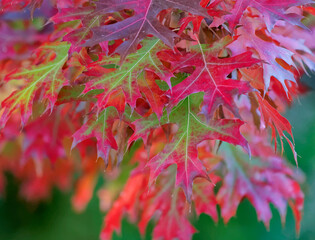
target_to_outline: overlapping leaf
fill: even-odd
[[[231,57],[223,58],[218,58],[218,53],[221,48],[229,42],[228,37],[226,40],[215,44],[211,49],[203,49],[201,47],[181,58],[172,58],[175,60],[171,62],[173,71],[177,71],[189,67],[194,66],[195,68],[193,73],[183,81],[172,88],[169,92],[171,99],[170,106],[175,106],[180,101],[192,93],[205,92],[203,112],[208,116],[211,117],[219,105],[225,106],[237,116],[239,116],[234,101],[234,96],[252,91],[247,82],[229,79],[226,77],[234,70],[240,68],[248,67],[259,62],[259,60],[252,58],[250,52],[246,52],[242,54]]]
[[[197,145],[205,140],[219,140],[228,142],[232,144],[239,145],[249,151],[246,140],[242,136],[239,131],[239,127],[244,123],[240,120],[231,120],[227,119],[217,120],[212,120],[207,123],[198,115],[200,109],[199,108],[201,102],[199,96],[189,96],[173,109],[170,115],[170,123],[177,123],[178,129],[171,142],[166,145],[163,151],[151,159],[148,164],[151,174],[151,179],[156,179],[160,173],[171,165],[176,164],[177,168],[176,184],[183,188],[189,201],[190,201],[192,192],[192,182],[197,177],[201,177],[208,178],[202,163],[198,158]]]
[[[290,142],[292,141],[286,136],[284,132],[287,132],[290,136],[293,139],[292,127],[289,121],[278,112],[274,107],[269,104],[267,100],[263,98],[258,94],[256,94],[257,99],[259,104],[260,111],[266,125],[270,127],[272,131],[272,140],[274,140],[275,144],[275,151],[277,148],[277,140],[276,138],[278,133],[280,137],[281,149],[283,153],[283,145],[282,138],[284,137],[288,142],[293,152],[296,163],[297,165],[297,155],[295,151],[294,142]]]
[[[154,38],[143,41],[143,47],[135,53],[129,55],[125,60],[124,64],[120,65],[120,60],[119,56],[108,57],[106,56],[102,59],[90,65],[91,70],[95,66],[101,65],[107,67],[118,67],[100,77],[93,77],[86,85],[86,92],[95,89],[104,89],[104,92],[98,96],[98,105],[99,109],[103,109],[108,100],[109,95],[113,90],[122,89],[126,98],[126,102],[133,108],[135,108],[137,99],[142,97],[140,91],[144,92],[152,106],[156,110],[158,115],[161,116],[164,100],[158,99],[159,103],[154,102],[154,98],[156,99],[161,91],[155,83],[151,79],[147,78],[142,80],[141,75],[144,70],[155,73],[161,79],[170,85],[170,79],[173,75],[162,63],[157,56],[158,51],[165,49],[165,45],[159,40]]]
[[[60,43],[55,43],[45,44],[36,50],[36,60],[44,61],[37,64],[35,63],[27,68],[21,69],[17,69],[13,72],[7,75],[5,79],[6,81],[17,80],[25,80],[26,82],[24,87],[20,90],[15,91],[6,99],[2,103],[2,107],[4,111],[1,117],[0,126],[3,127],[12,113],[12,112],[18,109],[21,113],[22,124],[25,124],[32,113],[32,107],[36,92],[40,89],[44,89],[41,98],[42,101],[47,101],[48,106],[45,110],[52,109],[57,99],[58,93],[62,86],[68,83],[63,74],[62,69],[65,63],[68,59],[68,52],[70,45],[66,43],[62,42]]]
[[[283,60],[287,65],[291,66],[295,65],[292,59],[293,53],[287,49],[282,47],[278,46],[274,43],[270,39],[266,41],[256,35],[256,30],[263,28],[262,24],[259,20],[255,19],[250,20],[247,18],[242,18],[241,23],[243,26],[237,29],[237,34],[240,35],[235,42],[233,42],[230,46],[233,52],[238,53],[244,51],[244,49],[250,48],[254,51],[258,53],[260,58],[263,62],[264,74],[265,90],[268,90],[270,83],[271,77],[275,77],[282,85],[286,92],[287,90],[285,80],[289,80],[295,82],[294,75],[290,71],[279,64],[278,59]]]
[[[117,110],[113,107],[108,107],[99,114],[98,116],[94,115],[78,130],[74,133],[73,138],[72,149],[78,144],[83,141],[87,139],[95,137],[97,141],[97,151],[98,157],[101,157],[107,164],[108,162],[109,151],[112,149],[118,149],[116,141],[113,134],[113,125],[115,120],[119,118]]]
[[[149,34],[151,34],[157,37],[170,47],[174,47],[173,39],[178,36],[169,29],[161,24],[156,18],[162,9],[175,8],[187,11],[193,14],[205,17],[209,17],[206,10],[200,6],[199,1],[179,0],[138,0],[134,1],[130,0],[121,0],[117,1],[111,0],[104,0],[96,3],[96,15],[119,11],[125,9],[134,9],[134,15],[122,21],[117,22],[117,23],[93,28],[93,37],[86,42],[85,46],[91,46],[101,42],[125,38],[127,38],[127,40],[117,48],[116,52],[120,54],[123,60],[129,53],[136,51],[138,43]]]
[[[217,195],[217,200],[221,210],[221,214],[225,222],[228,222],[231,217],[235,215],[239,204],[243,198],[247,198],[253,205],[257,213],[258,219],[262,221],[268,227],[272,215],[270,207],[270,202],[278,209],[283,220],[285,219],[287,208],[287,202],[294,202],[293,209],[297,214],[296,218],[297,224],[297,231],[299,231],[300,221],[300,216],[302,209],[304,196],[297,182],[292,177],[292,173],[289,168],[282,164],[278,165],[279,157],[274,155],[272,149],[265,146],[263,154],[259,155],[260,160],[254,158],[251,162],[247,162],[244,155],[232,146],[224,148],[225,159],[224,160],[227,166],[227,173],[224,177],[222,186]]]

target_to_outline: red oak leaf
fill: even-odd
[[[35,95],[39,89],[43,89],[43,93],[40,100],[47,101],[48,106],[45,111],[53,108],[57,99],[60,90],[62,86],[66,85],[67,81],[64,76],[62,70],[65,63],[68,59],[68,52],[70,45],[63,42],[61,43],[46,43],[36,50],[36,61],[30,66],[26,68],[18,69],[7,75],[5,79],[6,81],[15,80],[25,80],[26,82],[25,86],[20,90],[15,91],[7,98],[1,104],[4,111],[0,120],[0,128],[4,126],[10,116],[15,110],[19,109],[21,113],[21,117],[22,125],[25,125],[32,113],[32,108]]]
[[[173,38],[177,37],[177,34],[161,24],[156,18],[156,17],[163,9],[176,8],[198,15],[205,17],[209,17],[206,10],[200,6],[199,1],[179,0],[138,0],[134,1],[130,0],[104,0],[96,3],[96,9],[95,14],[97,15],[119,11],[127,8],[134,10],[135,14],[128,18],[113,24],[96,27],[92,29],[93,33],[93,37],[86,42],[84,46],[91,46],[104,41],[117,40],[115,39],[127,38],[127,40],[120,45],[115,51],[120,54],[123,60],[130,53],[136,51],[138,43],[149,34],[151,34],[161,39],[166,44],[171,47],[174,47]]]
[[[158,77],[169,85],[170,85],[170,80],[173,75],[163,64],[158,58],[157,53],[161,50],[165,49],[165,45],[159,40],[154,38],[143,41],[143,47],[137,51],[137,53],[130,54],[125,60],[124,64],[121,64],[119,56],[114,56],[110,57],[106,56],[101,59],[100,60],[89,65],[90,71],[102,69],[105,73],[101,72],[100,77],[91,77],[89,81],[86,84],[85,92],[95,89],[104,89],[103,93],[98,95],[98,109],[103,109],[106,105],[109,97],[112,92],[122,88],[127,103],[134,109],[136,105],[137,99],[142,97],[140,91],[144,93],[152,107],[160,118],[165,102],[166,104],[166,97],[158,97],[158,94],[162,93],[157,84],[148,79],[145,82],[141,74],[153,74],[151,73],[143,73],[143,71],[147,71],[155,73]]]
[[[176,180],[176,184],[183,188],[184,191],[188,200],[191,201],[192,187],[193,180],[197,177],[203,177],[209,179],[204,166],[198,157],[197,145],[205,140],[219,140],[242,146],[249,153],[247,142],[242,136],[239,131],[239,127],[244,123],[239,120],[231,120],[227,119],[217,120],[212,120],[207,123],[202,120],[197,114],[199,114],[200,96],[189,96],[173,109],[170,115],[170,123],[177,123],[178,129],[171,142],[166,145],[162,152],[153,157],[147,164],[150,170],[150,176],[152,180],[156,179],[159,174],[170,166],[176,163],[177,169]]]
[[[179,58],[171,62],[173,71],[177,71],[194,65],[195,69],[191,75],[168,91],[168,94],[171,95],[170,106],[175,106],[180,101],[192,93],[203,92],[205,93],[204,100],[203,113],[207,115],[207,117],[211,117],[219,105],[222,105],[228,108],[234,115],[240,117],[234,102],[234,96],[250,92],[251,88],[247,82],[229,79],[226,77],[234,70],[240,68],[249,67],[259,62],[259,60],[252,58],[250,51],[236,56],[224,58],[218,58],[217,51],[220,49],[219,44],[213,46],[209,49],[198,49]]]

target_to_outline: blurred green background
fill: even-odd
[[[103,223],[103,215],[99,210],[99,201],[96,193],[84,213],[80,214],[73,213],[70,201],[71,193],[63,193],[55,189],[52,197],[48,202],[37,205],[33,205],[27,204],[18,197],[18,183],[8,174],[8,183],[6,196],[0,199],[0,240],[51,240],[55,239],[80,240],[97,240]],[[303,170],[306,176],[306,180],[302,187],[305,194],[305,208],[300,237],[301,240],[315,240],[315,93],[310,93],[297,99],[293,105],[286,114],[286,116],[293,126],[293,131],[296,143],[296,150],[299,155],[299,168]],[[294,219],[291,210],[288,210],[286,225],[282,226],[278,212],[272,206],[273,212],[273,216],[270,226],[270,231],[267,231],[262,223],[257,221],[257,217],[254,209],[249,202],[246,200],[241,203],[236,216],[225,226],[221,220],[216,225],[208,215],[202,215],[194,223],[198,232],[193,236],[193,240],[227,240],[225,239],[241,240],[266,239],[271,240],[296,239],[295,226]],[[128,240],[137,240],[141,238],[136,227],[125,220],[123,221],[122,236],[114,236],[115,240],[121,239]],[[290,149],[286,145],[286,150],[287,156],[290,162],[295,165]],[[151,236],[147,235],[144,239],[149,240]],[[101,179],[98,186],[101,187]]]

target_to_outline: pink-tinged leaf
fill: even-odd
[[[22,125],[25,125],[32,113],[32,107],[36,92],[40,89],[42,89],[42,93],[40,99],[42,101],[46,101],[48,105],[45,111],[52,110],[57,99],[60,88],[68,83],[63,74],[62,69],[65,63],[68,59],[68,52],[70,45],[63,42],[59,43],[53,43],[45,44],[38,48],[36,52],[37,61],[44,61],[38,64],[35,62],[27,68],[17,69],[5,77],[5,81],[20,80],[24,80],[25,84],[23,88],[15,91],[1,103],[2,107],[4,110],[0,120],[0,127],[3,127],[12,113],[18,109],[21,113],[21,117]]]
[[[217,195],[217,200],[221,210],[221,214],[226,224],[236,213],[238,206],[245,197],[252,203],[257,213],[257,217],[269,228],[270,220],[272,216],[270,205],[271,202],[279,211],[282,221],[285,221],[288,203],[293,206],[292,208],[296,215],[297,227],[297,231],[299,231],[300,221],[300,215],[303,209],[304,196],[299,185],[293,178],[292,171],[282,163],[282,159],[274,154],[271,147],[263,146],[264,151],[261,153],[253,151],[254,158],[249,161],[244,154],[233,146],[224,146],[223,150],[225,155],[224,160],[226,164],[227,171],[223,179],[223,184]],[[257,148],[261,147],[261,142],[254,145]],[[279,160],[281,164],[279,166]]]
[[[243,14],[248,7],[252,7],[257,9],[261,14],[267,27],[270,32],[275,24],[277,20],[283,20],[292,24],[297,25],[304,27],[304,25],[300,22],[302,17],[296,14],[286,13],[289,8],[295,6],[299,6],[313,2],[310,0],[276,0],[278,1],[270,0],[237,0],[229,14],[224,17],[228,21],[230,29],[233,30],[238,23],[243,24],[240,20]]]
[[[263,27],[260,22],[256,19],[242,18],[241,23],[243,27],[237,28],[236,32],[239,36],[229,47],[235,54],[240,53],[249,48],[258,53],[259,57],[263,62],[264,73],[265,91],[267,91],[270,84],[270,80],[272,76],[276,78],[282,85],[287,93],[287,88],[284,80],[289,80],[295,82],[294,75],[288,70],[283,67],[278,63],[277,59],[280,59],[290,66],[295,66],[295,65],[292,59],[293,53],[285,48],[278,46],[272,41],[266,41],[261,38],[257,36],[256,31],[262,29]],[[267,34],[264,30],[263,33]]]
[[[288,31],[287,28],[275,28],[273,32],[269,35],[278,42],[279,42],[282,47],[284,47],[294,53],[293,59],[298,62],[300,67],[307,73],[309,71],[305,69],[306,65],[311,71],[315,71],[315,57],[309,46],[308,47],[307,39],[311,37],[313,40],[313,32],[301,31],[304,29],[297,28],[296,26],[290,28],[294,31]]]

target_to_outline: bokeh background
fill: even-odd
[[[299,156],[299,167],[295,171],[303,171],[305,175],[305,182],[302,186],[305,194],[305,208],[300,237],[296,237],[294,218],[289,208],[285,225],[282,225],[278,212],[272,206],[273,214],[269,232],[262,223],[258,222],[255,210],[246,199],[242,202],[235,217],[226,225],[221,220],[215,224],[210,217],[204,214],[197,218],[192,220],[197,230],[192,240],[225,240],[229,239],[238,240],[261,240],[265,239],[272,240],[296,239],[305,240],[315,240],[315,93],[312,91],[296,100],[285,115],[292,124],[296,146],[296,150]],[[79,214],[74,212],[71,205],[71,192],[64,193],[55,189],[50,199],[43,203],[37,204],[28,204],[18,196],[19,183],[11,176],[7,174],[8,183],[5,196],[0,197],[0,240],[54,240],[58,239],[75,240],[97,240],[102,227],[104,214],[99,209],[99,202],[96,191],[102,186],[103,178],[99,179],[93,198],[84,212]],[[121,234],[116,234],[112,239],[132,240],[151,239],[150,233],[151,225],[146,236],[141,236],[136,226],[124,219]],[[295,165],[291,150],[286,145],[285,154],[291,164]],[[314,89],[315,78],[304,77],[304,82]]]

